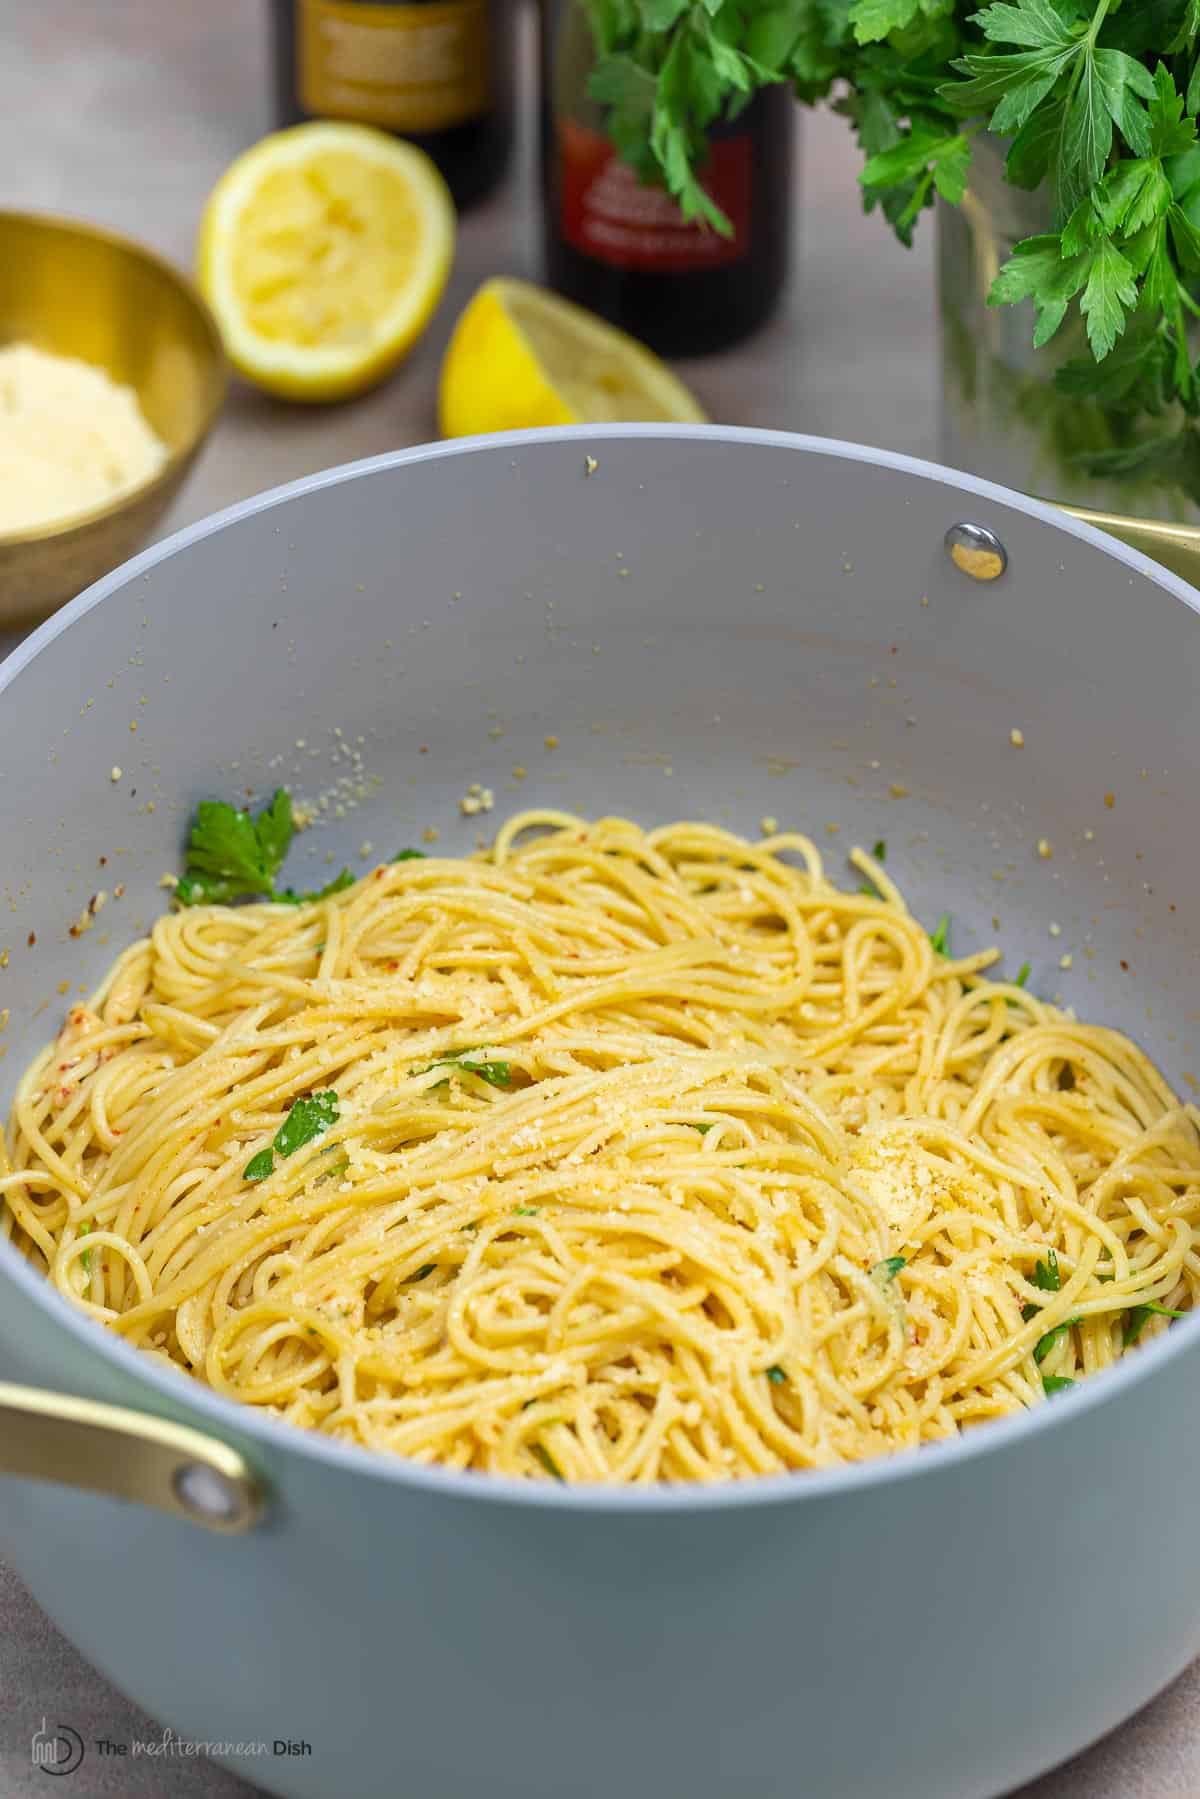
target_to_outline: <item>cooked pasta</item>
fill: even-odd
[[[1199,1285],[1200,1145],[1196,1119],[1131,1040],[986,975],[998,954],[941,955],[876,860],[855,852],[866,891],[836,888],[811,840],[786,832],[754,844],[703,822],[653,829],[541,811],[514,817],[480,857],[400,860],[317,902],[176,909],[130,950],[24,1077],[15,1099],[0,1190],[4,1227],[67,1296],[108,1329],[225,1395],[342,1440],[450,1467],[573,1482],[706,1481],[828,1466],[924,1443],[1028,1406],[1107,1365],[1194,1303]]]

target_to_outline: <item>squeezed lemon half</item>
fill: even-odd
[[[455,248],[455,212],[448,188],[432,161],[420,149],[380,131],[347,123],[315,122],[275,133],[250,148],[230,166],[207,201],[198,241],[198,281],[218,320],[230,360],[246,379],[271,393],[307,402],[346,398],[375,384],[401,360],[427,325],[446,284]]]

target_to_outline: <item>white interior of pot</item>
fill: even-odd
[[[5,1107],[20,1069],[57,1028],[62,1011],[165,906],[160,877],[178,870],[189,811],[202,796],[260,801],[280,782],[322,809],[287,865],[296,884],[324,881],[344,863],[359,871],[411,844],[434,854],[467,852],[506,813],[537,805],[655,821],[703,816],[755,837],[764,818],[810,832],[840,880],[850,845],[887,841],[887,867],[927,925],[950,912],[954,951],[1001,943],[1010,976],[1028,959],[1031,988],[1133,1033],[1186,1095],[1200,1063],[1200,937],[1190,903],[1199,872],[1190,821],[1200,766],[1200,636],[1185,586],[1031,504],[901,459],[766,433],[616,427],[406,453],[237,510],[220,528],[199,527],[91,591],[10,664],[0,709],[0,839],[3,843],[0,1004],[10,1009],[0,1087]],[[942,535],[963,518],[992,527],[1009,550],[1009,573],[991,585],[970,580],[947,560]],[[464,818],[458,802],[473,782],[495,791],[492,815]],[[92,894],[110,895],[89,929],[71,935]]]

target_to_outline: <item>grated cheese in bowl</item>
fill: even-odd
[[[54,355],[20,342],[0,347],[0,536],[53,527],[110,502],[153,478],[167,459],[167,449],[146,422],[132,389],[117,384],[102,370],[76,358]]]

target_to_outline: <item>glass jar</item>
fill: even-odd
[[[975,140],[970,186],[961,207],[938,205],[938,273],[942,355],[942,459],[949,465],[1046,498],[1149,518],[1188,522],[1200,516],[1182,491],[1139,475],[1100,476],[1087,472],[1086,457],[1124,446],[1148,434],[1175,432],[1183,414],[1168,408],[1148,429],[1146,417],[1060,392],[1053,375],[1065,362],[1090,356],[1083,324],[1075,308],[1055,338],[1040,350],[1033,347],[1035,312],[1031,301],[989,308],[986,300],[996,274],[1019,240],[1050,230],[1050,203],[1044,191],[1029,193],[1004,181],[1004,145],[985,135]]]

